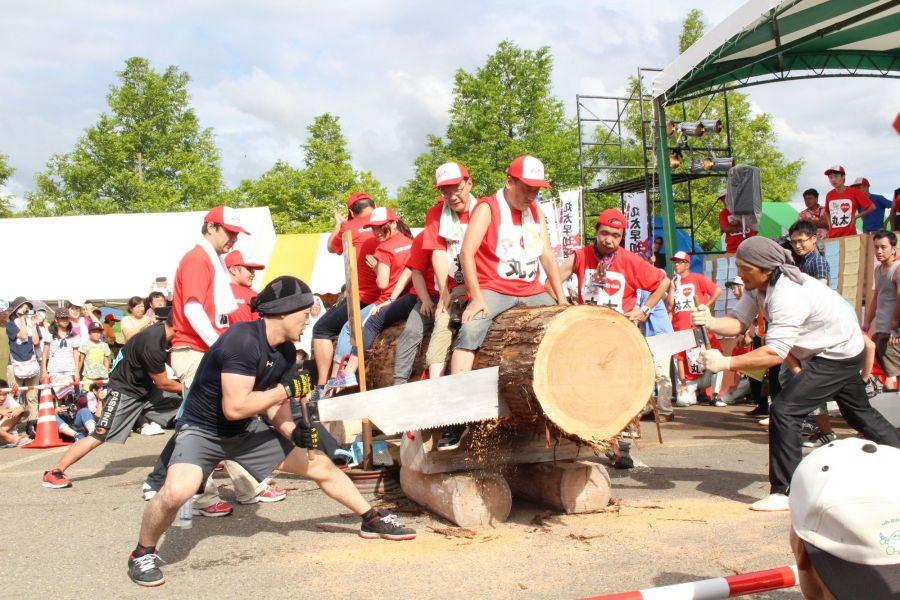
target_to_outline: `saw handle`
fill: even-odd
[[[307,427],[311,429],[314,428],[310,418],[309,402],[305,396],[298,399],[300,405],[302,417]],[[313,449],[307,447],[307,454],[308,460],[312,461],[314,458],[314,454]]]
[[[698,343],[704,347],[704,349],[710,349],[710,340],[707,328],[706,326],[698,326],[694,328],[695,337]],[[695,295],[693,299],[694,306],[697,307],[698,303]]]

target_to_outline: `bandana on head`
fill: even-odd
[[[780,271],[786,277],[792,281],[802,285],[804,281],[800,269],[794,265],[790,252],[779,245],[774,241],[765,237],[756,236],[743,241],[738,248],[736,258],[764,270]]]
[[[300,311],[313,306],[314,298],[311,290],[307,284],[297,278],[290,276],[281,276],[270,282],[251,302],[251,309],[263,316],[271,316],[282,315]]]

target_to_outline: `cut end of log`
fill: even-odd
[[[589,442],[605,441],[618,434],[646,403],[652,392],[655,378],[652,356],[640,330],[621,314],[609,309],[590,306],[578,306],[567,309],[556,316],[547,328],[535,358],[532,385],[535,396],[547,418],[563,432]]]

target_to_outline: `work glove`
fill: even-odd
[[[723,371],[730,370],[731,357],[726,357],[718,349],[705,349],[701,355],[706,370],[713,373],[717,373]]]
[[[691,317],[692,325],[696,327],[706,327],[710,329],[715,329],[716,318],[712,316],[708,306],[704,304],[698,304],[691,309]]]
[[[296,421],[296,427],[292,433],[291,437],[294,444],[298,447],[308,449],[315,449],[318,447],[319,439],[317,428],[308,424],[302,420]]]
[[[290,368],[280,381],[284,388],[288,398],[300,399],[310,393],[312,386],[309,372],[295,365]]]

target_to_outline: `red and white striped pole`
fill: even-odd
[[[41,390],[62,387],[69,385],[82,384],[80,385],[102,384],[106,384],[109,379],[98,379],[94,380],[81,380],[79,383],[74,380],[66,381],[58,381],[54,383],[47,383],[30,386],[13,386],[5,388],[0,388],[0,392],[14,393],[25,392],[35,390]]]
[[[796,566],[787,566],[767,570],[680,584],[621,593],[590,597],[582,600],[721,600],[738,596],[797,586],[799,581]]]

